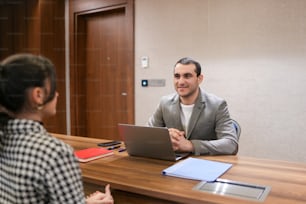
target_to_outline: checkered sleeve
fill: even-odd
[[[51,203],[76,203],[78,204],[85,203],[85,199],[81,175],[81,171],[79,167],[79,164],[76,159],[70,146],[62,144],[60,147],[57,146],[51,149],[53,158],[50,159],[50,166],[46,176],[47,189],[49,189],[49,192]]]

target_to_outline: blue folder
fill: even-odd
[[[164,175],[173,176],[182,178],[212,182],[216,180],[217,179],[229,169],[232,167],[232,164],[201,159],[189,157],[190,158],[188,158],[169,167],[163,170],[162,173]]]

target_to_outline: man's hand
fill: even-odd
[[[185,152],[193,152],[194,150],[193,144],[188,140],[185,137],[185,132],[174,128],[169,128],[169,133],[172,144],[173,149],[174,151]]]

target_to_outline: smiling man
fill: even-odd
[[[201,69],[201,65],[195,60],[186,57],[179,60],[174,67],[174,78],[173,80],[176,93],[162,97],[158,106],[148,122],[148,126],[163,127],[167,126],[172,143],[173,149],[178,152],[190,152],[196,155],[205,155],[236,154],[238,151],[238,137],[228,110],[227,104],[225,100],[207,92],[200,88],[200,85],[204,79]]]

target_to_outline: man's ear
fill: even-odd
[[[198,82],[199,84],[203,82],[204,80],[204,75],[202,74],[201,73],[198,77]]]
[[[34,104],[38,105],[42,105],[44,100],[44,93],[43,89],[39,87],[36,87],[32,89],[30,94],[31,100]]]

